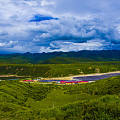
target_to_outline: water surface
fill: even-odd
[[[112,77],[116,76],[120,76],[120,73],[109,73],[111,74],[99,75],[88,76],[76,77],[72,78],[75,80],[79,80],[90,81],[94,81],[103,79]]]

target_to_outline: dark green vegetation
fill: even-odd
[[[34,78],[39,77],[59,77],[75,75],[82,74],[99,73],[103,73],[115,71],[119,71],[120,69],[120,62],[100,62],[92,63],[86,62],[88,63],[72,64],[35,64],[37,65],[33,64],[0,64],[0,75],[14,75],[30,77]]]
[[[37,83],[22,83],[18,81],[0,81],[0,120],[120,120],[120,77],[115,77],[107,79],[98,81],[94,83],[77,85],[63,86],[58,86],[53,84],[51,85],[44,85]],[[109,58],[111,62],[105,62],[81,62],[78,64],[79,60],[75,57],[78,62],[72,62],[77,64],[29,64],[28,63],[35,63],[37,62],[32,62],[38,60],[38,63],[42,63],[37,58],[31,57],[28,62],[28,59],[21,59],[17,56],[12,58],[5,55],[3,55],[3,62],[2,62],[0,57],[0,63],[16,63],[27,63],[26,64],[0,64],[0,75],[15,75],[34,78],[41,77],[58,77],[76,75],[80,74],[101,73],[115,71],[120,71],[120,62],[113,62],[120,59],[113,59],[113,57]],[[29,56],[32,54],[26,53],[24,57],[27,58],[27,54]],[[116,53],[116,58],[120,56]],[[5,62],[4,57],[8,57]],[[47,59],[48,55],[49,54],[45,54]],[[43,61],[46,63],[50,63],[49,62],[45,62],[45,58]],[[36,57],[40,57],[37,54]],[[57,52],[53,54],[58,54]],[[21,54],[22,58],[23,54]]]
[[[41,85],[38,83],[21,83],[18,81],[1,81],[0,84],[0,120],[120,120],[120,77],[115,77],[107,79],[101,80],[100,80],[94,83],[85,84],[77,85],[64,86],[48,85]]]
[[[31,54],[33,53],[18,54],[14,54],[2,55],[1,53],[0,58],[0,63],[15,64],[26,64],[30,63],[35,64],[68,64],[84,62],[88,62],[103,61],[120,61],[120,51],[114,50],[104,50],[102,51],[87,51],[71,52],[62,52],[46,53],[39,53]]]

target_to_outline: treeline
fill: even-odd
[[[0,65],[0,75],[15,75],[19,76],[30,77],[34,78],[37,77],[42,77],[40,76],[44,77],[46,72],[47,72],[51,69],[50,68],[49,66],[39,65],[41,66],[37,65],[28,65],[22,64],[24,65],[19,65],[15,64],[17,65],[13,64],[14,65],[10,64],[12,65],[8,64],[3,64],[5,65]]]
[[[120,62],[116,62],[112,63],[113,62],[108,63],[104,62],[97,62],[95,63],[88,63],[72,64],[45,64],[47,65],[41,64],[0,64],[0,75],[15,75],[29,77],[34,77],[32,78],[41,77],[61,77],[74,75],[83,74],[98,73],[102,73],[115,71],[119,71],[120,69]]]

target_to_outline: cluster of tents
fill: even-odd
[[[61,81],[58,83],[63,84],[79,84],[84,83],[88,83],[90,81]]]
[[[92,82],[93,81],[83,81],[71,80],[73,81],[67,80],[66,81],[60,80],[24,80],[21,82],[40,82],[45,83],[43,82],[52,83],[60,84],[67,85],[76,84],[80,84]]]

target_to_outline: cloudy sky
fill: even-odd
[[[120,49],[120,0],[110,0],[0,0],[0,53],[11,53],[18,52],[22,53],[27,52],[37,53],[48,52],[61,51],[66,52],[70,51],[91,50],[107,50],[116,49],[116,50]]]

